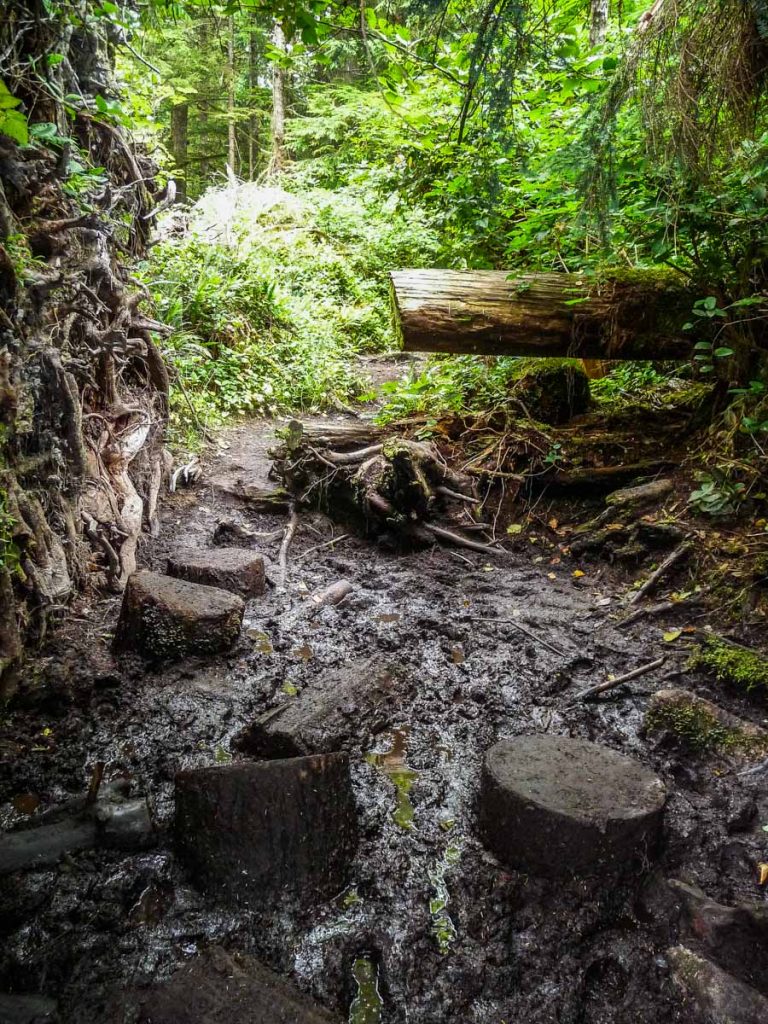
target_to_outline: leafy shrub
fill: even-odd
[[[418,211],[402,215],[379,200],[348,190],[337,194],[318,190],[298,197],[281,189],[245,184],[237,190],[211,189],[193,211],[190,237],[168,240],[156,246],[142,269],[160,318],[175,330],[163,347],[177,375],[173,398],[173,420],[177,441],[191,441],[196,428],[195,419],[212,426],[232,417],[331,407],[360,392],[360,383],[353,364],[357,352],[381,350],[395,345],[389,311],[388,270],[404,265],[418,265],[431,259],[437,242]],[[190,405],[196,414],[190,424]]]

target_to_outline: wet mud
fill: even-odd
[[[599,570],[574,579],[571,565],[544,568],[519,555],[489,561],[485,555],[439,549],[403,554],[351,537],[302,557],[344,530],[317,513],[302,514],[283,589],[275,566],[285,514],[257,512],[220,481],[255,478],[265,487],[269,427],[238,427],[196,487],[171,496],[164,505],[162,534],[143,548],[143,565],[164,571],[166,555],[181,546],[208,547],[222,517],[262,534],[253,541],[267,561],[267,594],[248,601],[240,640],[228,655],[152,665],[109,649],[119,600],[84,601],[38,666],[21,702],[4,715],[0,743],[3,826],[18,826],[88,788],[95,767],[102,763],[105,781],[128,780],[131,795],[147,796],[160,831],[156,849],[128,854],[106,849],[73,853],[54,868],[1,878],[0,990],[55,997],[64,1024],[91,1024],[131,1019],[118,993],[161,981],[211,945],[254,955],[352,1024],[627,1024],[631,1021],[694,1022],[702,1019],[674,985],[665,951],[678,939],[661,880],[668,876],[698,886],[720,902],[765,903],[755,864],[766,859],[766,776],[738,776],[743,765],[714,763],[644,736],[643,715],[650,693],[673,682],[712,696],[712,686],[685,669],[686,650],[675,655],[661,637],[674,620],[619,629],[622,586]],[[234,908],[197,893],[172,851],[173,781],[177,771],[243,759],[232,740],[260,716],[296,698],[337,670],[373,659],[397,663],[411,683],[395,706],[367,705],[365,677],[349,707],[349,750],[360,840],[348,887],[310,908],[289,896],[267,912]],[[660,773],[670,791],[658,861],[629,865],[620,883],[573,877],[566,856],[559,878],[542,879],[507,869],[482,845],[476,821],[482,755],[499,738],[539,732],[592,739],[640,760]],[[665,666],[594,703],[572,702],[575,693],[659,656],[669,653]],[[308,613],[310,595],[344,578],[354,585],[344,602]],[[760,722],[760,711],[719,692],[717,700]]]

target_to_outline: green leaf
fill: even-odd
[[[728,347],[720,347],[714,350],[714,356],[720,358],[725,358],[734,355],[734,350]]]
[[[29,138],[28,122],[26,116],[15,110],[7,110],[4,112],[0,112],[0,134],[4,135],[23,145],[28,144]]]
[[[6,87],[2,80],[0,80],[0,111],[14,108],[20,105],[21,100],[13,96]]]

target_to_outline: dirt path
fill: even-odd
[[[13,825],[85,788],[97,762],[104,762],[106,779],[124,778],[149,798],[162,828],[171,822],[174,773],[181,769],[230,761],[232,739],[256,717],[293,699],[323,676],[343,668],[353,674],[368,661],[396,662],[410,681],[395,714],[367,707],[364,669],[359,674],[360,699],[351,701],[345,749],[350,750],[361,837],[350,887],[331,901],[301,911],[289,900],[270,917],[225,908],[197,894],[176,862],[167,834],[155,851],[127,856],[105,852],[77,854],[58,867],[3,881],[4,950],[0,964],[1,989],[56,995],[64,1022],[112,1021],[104,1006],[110,991],[161,979],[209,944],[253,952],[345,1018],[355,997],[354,962],[360,957],[373,963],[382,1005],[366,1016],[356,1002],[354,1024],[482,1024],[556,1022],[614,1024],[700,1020],[673,989],[664,950],[675,939],[643,876],[606,891],[602,880],[573,880],[564,862],[561,880],[543,881],[504,869],[478,840],[476,806],[482,753],[497,739],[535,731],[584,737],[635,756],[660,771],[670,788],[661,865],[663,874],[695,883],[720,900],[762,901],[753,868],[762,851],[758,822],[768,820],[764,794],[758,818],[739,832],[732,824],[755,787],[731,771],[718,776],[706,760],[688,762],[642,736],[646,697],[684,663],[681,657],[599,704],[570,704],[575,692],[655,658],[664,648],[659,627],[617,628],[620,596],[596,574],[574,579],[571,566],[540,567],[519,556],[493,561],[475,553],[431,550],[402,556],[349,536],[332,547],[311,551],[343,531],[319,514],[302,514],[283,590],[274,571],[285,515],[256,512],[239,494],[273,486],[267,473],[271,426],[256,423],[231,429],[198,486],[171,496],[163,505],[161,536],[144,551],[144,564],[163,569],[167,552],[180,547],[207,547],[222,518],[273,537],[260,539],[273,587],[248,605],[240,643],[227,657],[153,669],[107,651],[118,599],[80,608],[79,638],[72,627],[40,670],[38,695],[4,721],[2,770],[5,825]],[[308,616],[308,595],[343,578],[354,588],[342,604]]]

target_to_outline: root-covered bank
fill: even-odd
[[[136,546],[141,530],[154,519],[162,472],[161,454],[168,399],[168,374],[152,334],[160,327],[140,309],[143,293],[131,276],[131,266],[144,249],[150,228],[154,171],[108,109],[115,96],[111,82],[111,40],[107,22],[94,15],[88,2],[69,4],[65,12],[33,0],[9,0],[0,23],[2,133],[0,137],[0,673],[7,693],[24,646],[44,637],[49,622],[85,584],[120,588],[136,566]]]

